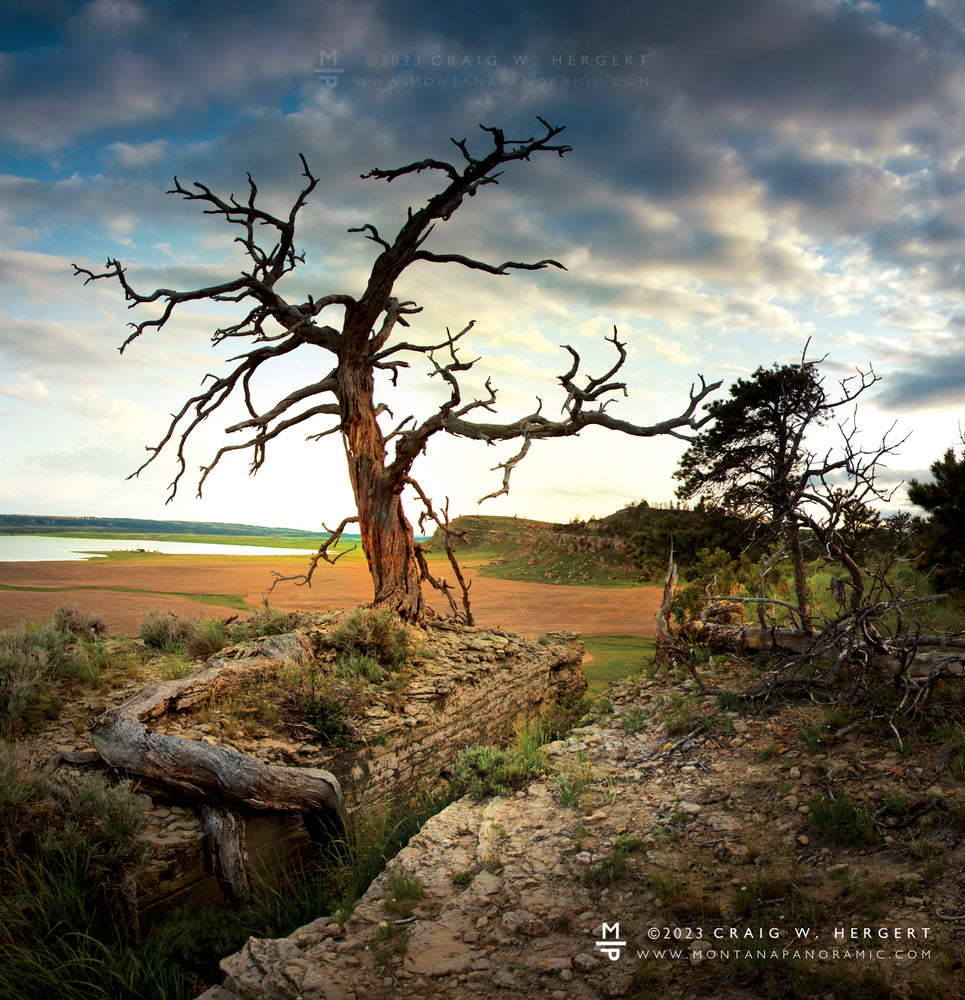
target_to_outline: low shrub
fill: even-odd
[[[208,659],[234,640],[227,624],[219,619],[184,619],[173,613],[151,608],[143,618],[140,625],[139,633],[146,646],[157,652],[172,654],[183,654],[194,659]]]
[[[182,639],[182,647],[186,655],[195,659],[206,660],[229,644],[230,640],[228,629],[225,623],[217,619],[204,619],[190,623]]]
[[[263,611],[244,620],[227,624],[226,629],[232,643],[254,640],[263,637],[285,634],[294,630],[303,622],[303,616],[298,612],[280,612],[272,611],[266,606]]]
[[[65,635],[81,638],[93,639],[107,634],[107,624],[101,617],[82,612],[69,605],[62,605],[56,610],[53,621],[54,627]]]
[[[18,729],[30,730],[47,718],[55,717],[60,710],[62,684],[74,680],[82,680],[95,683],[99,680],[100,669],[110,661],[109,653],[96,639],[78,638],[69,629],[79,624],[71,618],[68,609],[59,609],[56,620],[37,627],[24,626],[0,635],[0,737],[7,739]]]
[[[350,702],[356,701],[351,690],[346,685],[335,680],[319,662],[313,660],[308,663],[289,662],[282,667],[281,679],[293,692],[294,704],[308,722],[331,744],[346,747],[355,747],[348,719],[352,706]]]
[[[174,614],[151,608],[145,615],[140,623],[139,634],[145,645],[154,650],[169,653],[182,652],[183,643],[190,630],[190,623]]]
[[[337,663],[335,669],[337,675],[346,679],[361,678],[372,683],[377,683],[385,677],[385,671],[378,661],[369,656],[352,653],[347,656],[343,656]]]
[[[341,658],[364,657],[375,661],[388,671],[399,671],[409,666],[414,652],[414,644],[411,631],[397,614],[387,608],[379,611],[367,608],[355,608],[329,635],[329,641]]]

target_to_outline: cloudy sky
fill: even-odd
[[[572,153],[515,164],[432,235],[430,249],[492,261],[558,258],[568,269],[495,275],[424,262],[407,271],[397,292],[425,307],[407,336],[431,342],[476,320],[465,354],[482,359],[467,379],[467,395],[492,376],[506,420],[531,411],[536,395],[554,412],[570,343],[595,375],[612,360],[603,338],[616,325],[628,346],[628,394],[611,412],[645,424],[679,413],[698,374],[728,382],[770,362],[825,356],[829,384],[871,364],[882,380],[863,398],[858,421],[871,441],[897,421],[896,438],[912,433],[888,469],[894,483],[918,475],[956,439],[965,388],[965,14],[961,0],[698,0],[478,2],[175,0],[7,0],[0,15],[0,412],[3,430],[0,511],[205,519],[314,528],[350,513],[350,494],[337,438],[305,443],[308,425],[275,442],[257,478],[237,454],[210,478],[200,501],[186,479],[174,503],[163,505],[176,463],[166,452],[136,480],[125,480],[207,372],[221,373],[232,352],[209,344],[232,307],[194,304],[119,354],[132,315],[115,283],[82,284],[69,265],[100,269],[107,258],[120,258],[138,290],[198,288],[237,275],[242,260],[229,227],[169,193],[173,177],[244,195],[250,171],[267,208],[286,214],[301,185],[300,152],[321,181],[299,219],[305,262],[287,281],[292,298],[362,290],[374,244],[346,230],[369,222],[390,233],[433,192],[439,176],[363,181],[361,173],[429,157],[459,159],[451,136],[484,153],[483,123],[522,139],[541,131],[536,116],[563,126]],[[579,440],[536,445],[514,478],[513,492],[483,510],[559,519],[609,513],[632,499],[669,500],[680,441],[623,439],[590,430]],[[492,468],[515,450],[436,440],[415,471],[427,490],[462,514],[500,483]],[[318,352],[265,375],[254,390],[265,406],[329,371]],[[384,395],[395,419],[430,412],[440,388],[415,369]],[[210,418],[187,455],[192,469],[211,458],[238,410]]]

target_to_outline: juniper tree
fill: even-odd
[[[411,265],[422,262],[506,275],[516,271],[563,267],[557,260],[491,263],[456,253],[437,253],[427,247],[436,226],[450,219],[466,200],[501,178],[504,167],[545,154],[565,155],[572,148],[556,141],[562,130],[539,119],[543,134],[522,140],[509,140],[499,128],[482,126],[489,148],[477,155],[465,140],[452,140],[459,155],[454,162],[429,157],[397,168],[372,170],[362,177],[390,182],[426,172],[440,178],[442,188],[418,209],[408,208],[395,235],[384,236],[371,222],[352,229],[375,244],[376,255],[362,290],[327,292],[296,302],[284,288],[286,276],[306,260],[296,244],[297,217],[320,182],[300,156],[304,180],[287,216],[275,216],[259,206],[257,186],[249,173],[247,199],[224,198],[199,181],[186,188],[175,176],[172,192],[235,227],[248,261],[247,270],[218,284],[195,289],[136,291],[119,260],[109,259],[102,273],[75,265],[75,273],[91,280],[116,279],[131,306],[158,306],[152,318],[135,322],[120,351],[149,331],[159,332],[181,304],[200,301],[242,303],[249,309],[245,317],[213,332],[212,342],[231,346],[247,340],[247,349],[231,358],[227,374],[208,376],[199,392],[184,402],[136,475],[170,446],[178,464],[169,499],[173,498],[186,471],[185,446],[196,428],[231,397],[242,399],[248,416],[225,429],[239,440],[224,444],[201,470],[197,491],[228,452],[250,451],[252,473],[262,466],[268,445],[282,433],[320,421],[329,423],[311,436],[341,435],[356,508],[323,542],[300,582],[309,582],[319,561],[338,558],[331,553],[348,523],[357,522],[374,587],[374,605],[393,608],[412,621],[425,616],[422,582],[435,585],[402,504],[403,490],[412,487],[429,516],[443,523],[411,473],[417,458],[437,434],[488,442],[518,441],[519,451],[500,465],[504,481],[493,497],[508,491],[511,472],[526,455],[533,441],[571,436],[592,425],[638,437],[672,434],[681,437],[700,426],[697,405],[720,384],[694,383],[682,414],[645,426],[616,418],[606,407],[627,386],[616,378],[628,355],[616,332],[608,340],[616,354],[612,365],[598,377],[583,375],[580,353],[567,345],[568,367],[557,379],[564,396],[559,418],[549,418],[539,403],[532,413],[508,423],[478,419],[495,410],[496,390],[488,379],[480,398],[465,399],[459,379],[477,363],[461,357],[460,346],[472,323],[429,344],[401,339],[400,332],[421,308],[396,294],[395,285]],[[387,372],[394,387],[415,357],[423,358],[446,391],[436,410],[422,420],[409,415],[389,430],[382,426],[389,407],[377,397],[376,375]],[[255,377],[274,361],[310,348],[321,349],[331,357],[315,378],[271,403],[256,402]]]
[[[907,490],[909,501],[927,512],[929,516],[922,532],[926,550],[925,561],[935,566],[935,577],[942,587],[961,589],[965,584],[965,532],[962,525],[965,520],[965,452],[958,459],[953,448],[948,448],[941,458],[930,464],[931,481],[925,482],[914,479],[910,480]]]
[[[829,556],[842,564],[850,575],[850,605],[856,608],[863,594],[863,579],[845,535],[856,507],[863,507],[868,500],[886,498],[876,481],[878,463],[898,445],[887,444],[887,434],[875,448],[859,447],[855,419],[838,418],[838,414],[879,380],[873,369],[840,381],[837,396],[828,395],[816,361],[801,362],[758,368],[749,379],[739,379],[729,388],[729,398],[715,399],[705,406],[709,422],[697,432],[681,459],[674,477],[681,482],[676,494],[683,499],[698,498],[731,514],[756,521],[758,538],[766,533],[779,538],[791,560],[798,614],[802,625],[809,628],[811,619],[801,532],[810,528]],[[835,420],[840,443],[833,447],[816,447],[813,432]]]

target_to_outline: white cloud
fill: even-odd
[[[67,394],[63,400],[63,405],[66,410],[76,416],[83,417],[109,429],[113,434],[143,443],[150,434],[156,433],[157,423],[157,415],[139,404],[112,395],[102,387],[87,388],[81,393]]]
[[[14,384],[0,387],[0,394],[28,403],[40,403],[50,399],[52,394],[49,388],[38,378],[33,373],[21,372],[19,376],[20,381]]]
[[[173,146],[169,141],[161,139],[140,143],[116,142],[110,144],[105,147],[103,154],[104,159],[114,167],[126,170],[137,170],[163,162],[169,157]]]
[[[689,367],[693,367],[697,360],[692,353],[684,349],[680,342],[670,341],[665,338],[646,333],[641,339],[647,351],[672,364]]]

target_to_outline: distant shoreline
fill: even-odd
[[[320,537],[323,532],[280,526],[269,526],[224,522],[192,521],[39,514],[0,514],[0,534],[68,534],[72,537],[104,536],[117,538],[132,537],[138,538],[179,535],[202,536],[231,536],[311,539]]]
[[[133,532],[82,530],[41,530],[19,531],[9,530],[7,526],[0,524],[0,537],[43,537],[121,541],[125,540],[243,545],[251,547],[291,547],[309,550],[316,548],[323,537],[323,532],[301,535],[292,535],[281,533],[274,535],[263,535],[177,532]],[[362,536],[343,534],[342,541],[359,544]]]

